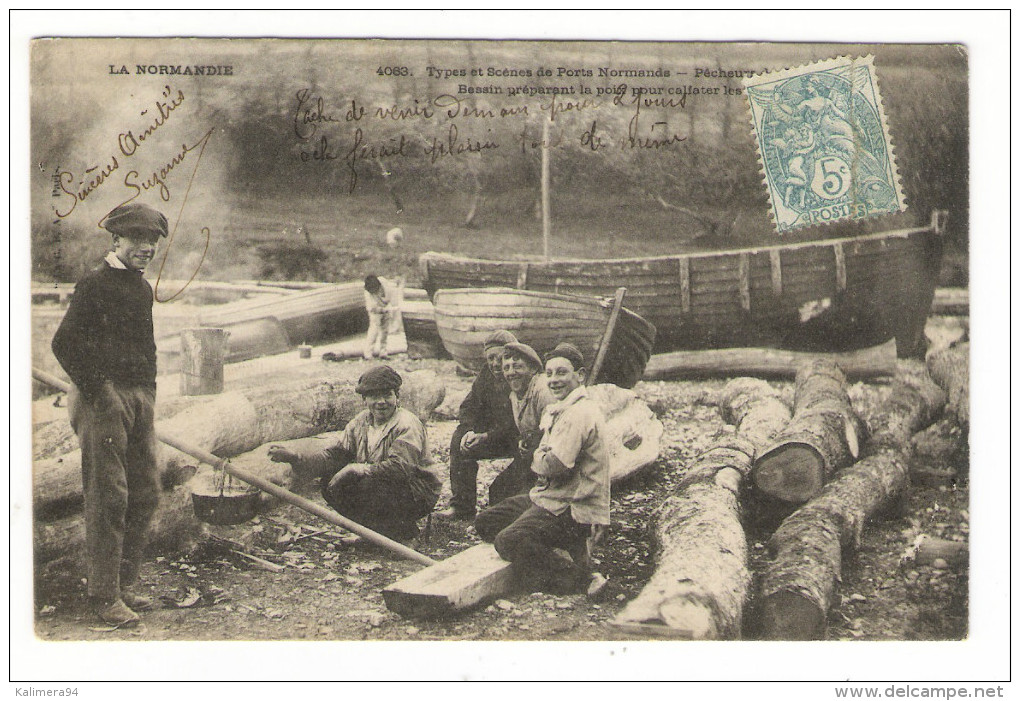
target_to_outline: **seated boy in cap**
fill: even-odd
[[[483,511],[476,519],[475,526],[480,537],[494,544],[501,557],[518,565],[532,588],[553,593],[571,593],[583,590],[586,585],[604,582],[600,575],[593,579],[587,555],[588,538],[593,526],[609,525],[610,489],[609,460],[603,436],[607,435],[601,411],[588,397],[584,383],[586,371],[582,354],[572,344],[562,343],[547,355],[545,367],[548,387],[557,401],[546,408],[541,423],[543,435],[533,457],[532,469],[538,476],[537,483],[528,494],[511,497]],[[554,548],[563,548],[571,554],[573,561],[569,562],[554,553]]]
[[[399,406],[400,375],[387,365],[368,370],[360,378],[356,390],[363,397],[365,409],[349,422],[336,443],[319,452],[301,455],[280,445],[269,446],[269,456],[272,461],[290,463],[296,472],[305,476],[320,477],[324,500],[340,514],[389,538],[405,542],[417,536],[419,531],[417,521],[431,512],[438,498],[441,485],[439,478],[424,466],[429,462],[426,432],[420,420],[411,412]]]
[[[508,497],[527,492],[533,486],[537,476],[531,470],[532,455],[541,438],[540,422],[544,409],[555,400],[547,386],[541,359],[538,354],[531,346],[521,343],[510,343],[504,346],[503,374],[510,388],[510,399],[514,417],[520,436],[513,462],[495,478],[489,488],[489,506],[494,505]]]
[[[442,518],[473,519],[476,511],[476,483],[478,468],[478,460],[514,456],[518,435],[509,396],[509,389],[502,372],[504,345],[518,341],[509,331],[499,330],[490,335],[484,343],[485,367],[478,374],[460,407],[459,417],[460,423],[452,437],[450,447],[450,478],[452,495],[450,507],[436,514]]]
[[[66,314],[52,341],[53,353],[74,384],[69,396],[69,418],[80,442],[85,506],[87,592],[101,619],[117,626],[136,624],[139,618],[135,611],[152,607],[152,599],[131,591],[138,578],[149,527],[159,499],[154,422],[156,359],[152,316],[153,290],[142,274],[155,255],[158,241],[169,233],[165,215],[143,204],[130,203],[114,209],[101,223],[112,235],[112,249],[102,264],[79,280]]]

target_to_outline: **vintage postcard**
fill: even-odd
[[[963,641],[971,635],[969,402],[970,56],[963,44],[39,37],[30,46],[33,625],[36,641],[625,641]]]

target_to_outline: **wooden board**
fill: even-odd
[[[437,617],[468,608],[483,602],[513,593],[519,585],[512,564],[500,558],[491,544],[479,544],[432,566],[426,568],[385,588],[382,593],[388,609],[406,617]]]

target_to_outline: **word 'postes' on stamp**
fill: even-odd
[[[872,55],[861,58],[843,58],[827,60],[779,72],[764,73],[744,80],[758,149],[776,228],[780,234],[802,227],[906,210],[876,79]]]

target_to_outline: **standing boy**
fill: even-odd
[[[112,252],[77,284],[67,312],[52,341],[52,351],[74,384],[69,396],[69,418],[81,444],[86,530],[87,592],[101,620],[118,627],[138,623],[137,611],[151,608],[153,601],[131,590],[137,582],[149,527],[159,499],[154,412],[156,384],[156,353],[152,318],[153,290],[142,274],[154,257],[159,239],[169,234],[165,215],[141,203],[118,206],[101,223],[112,236]]]

